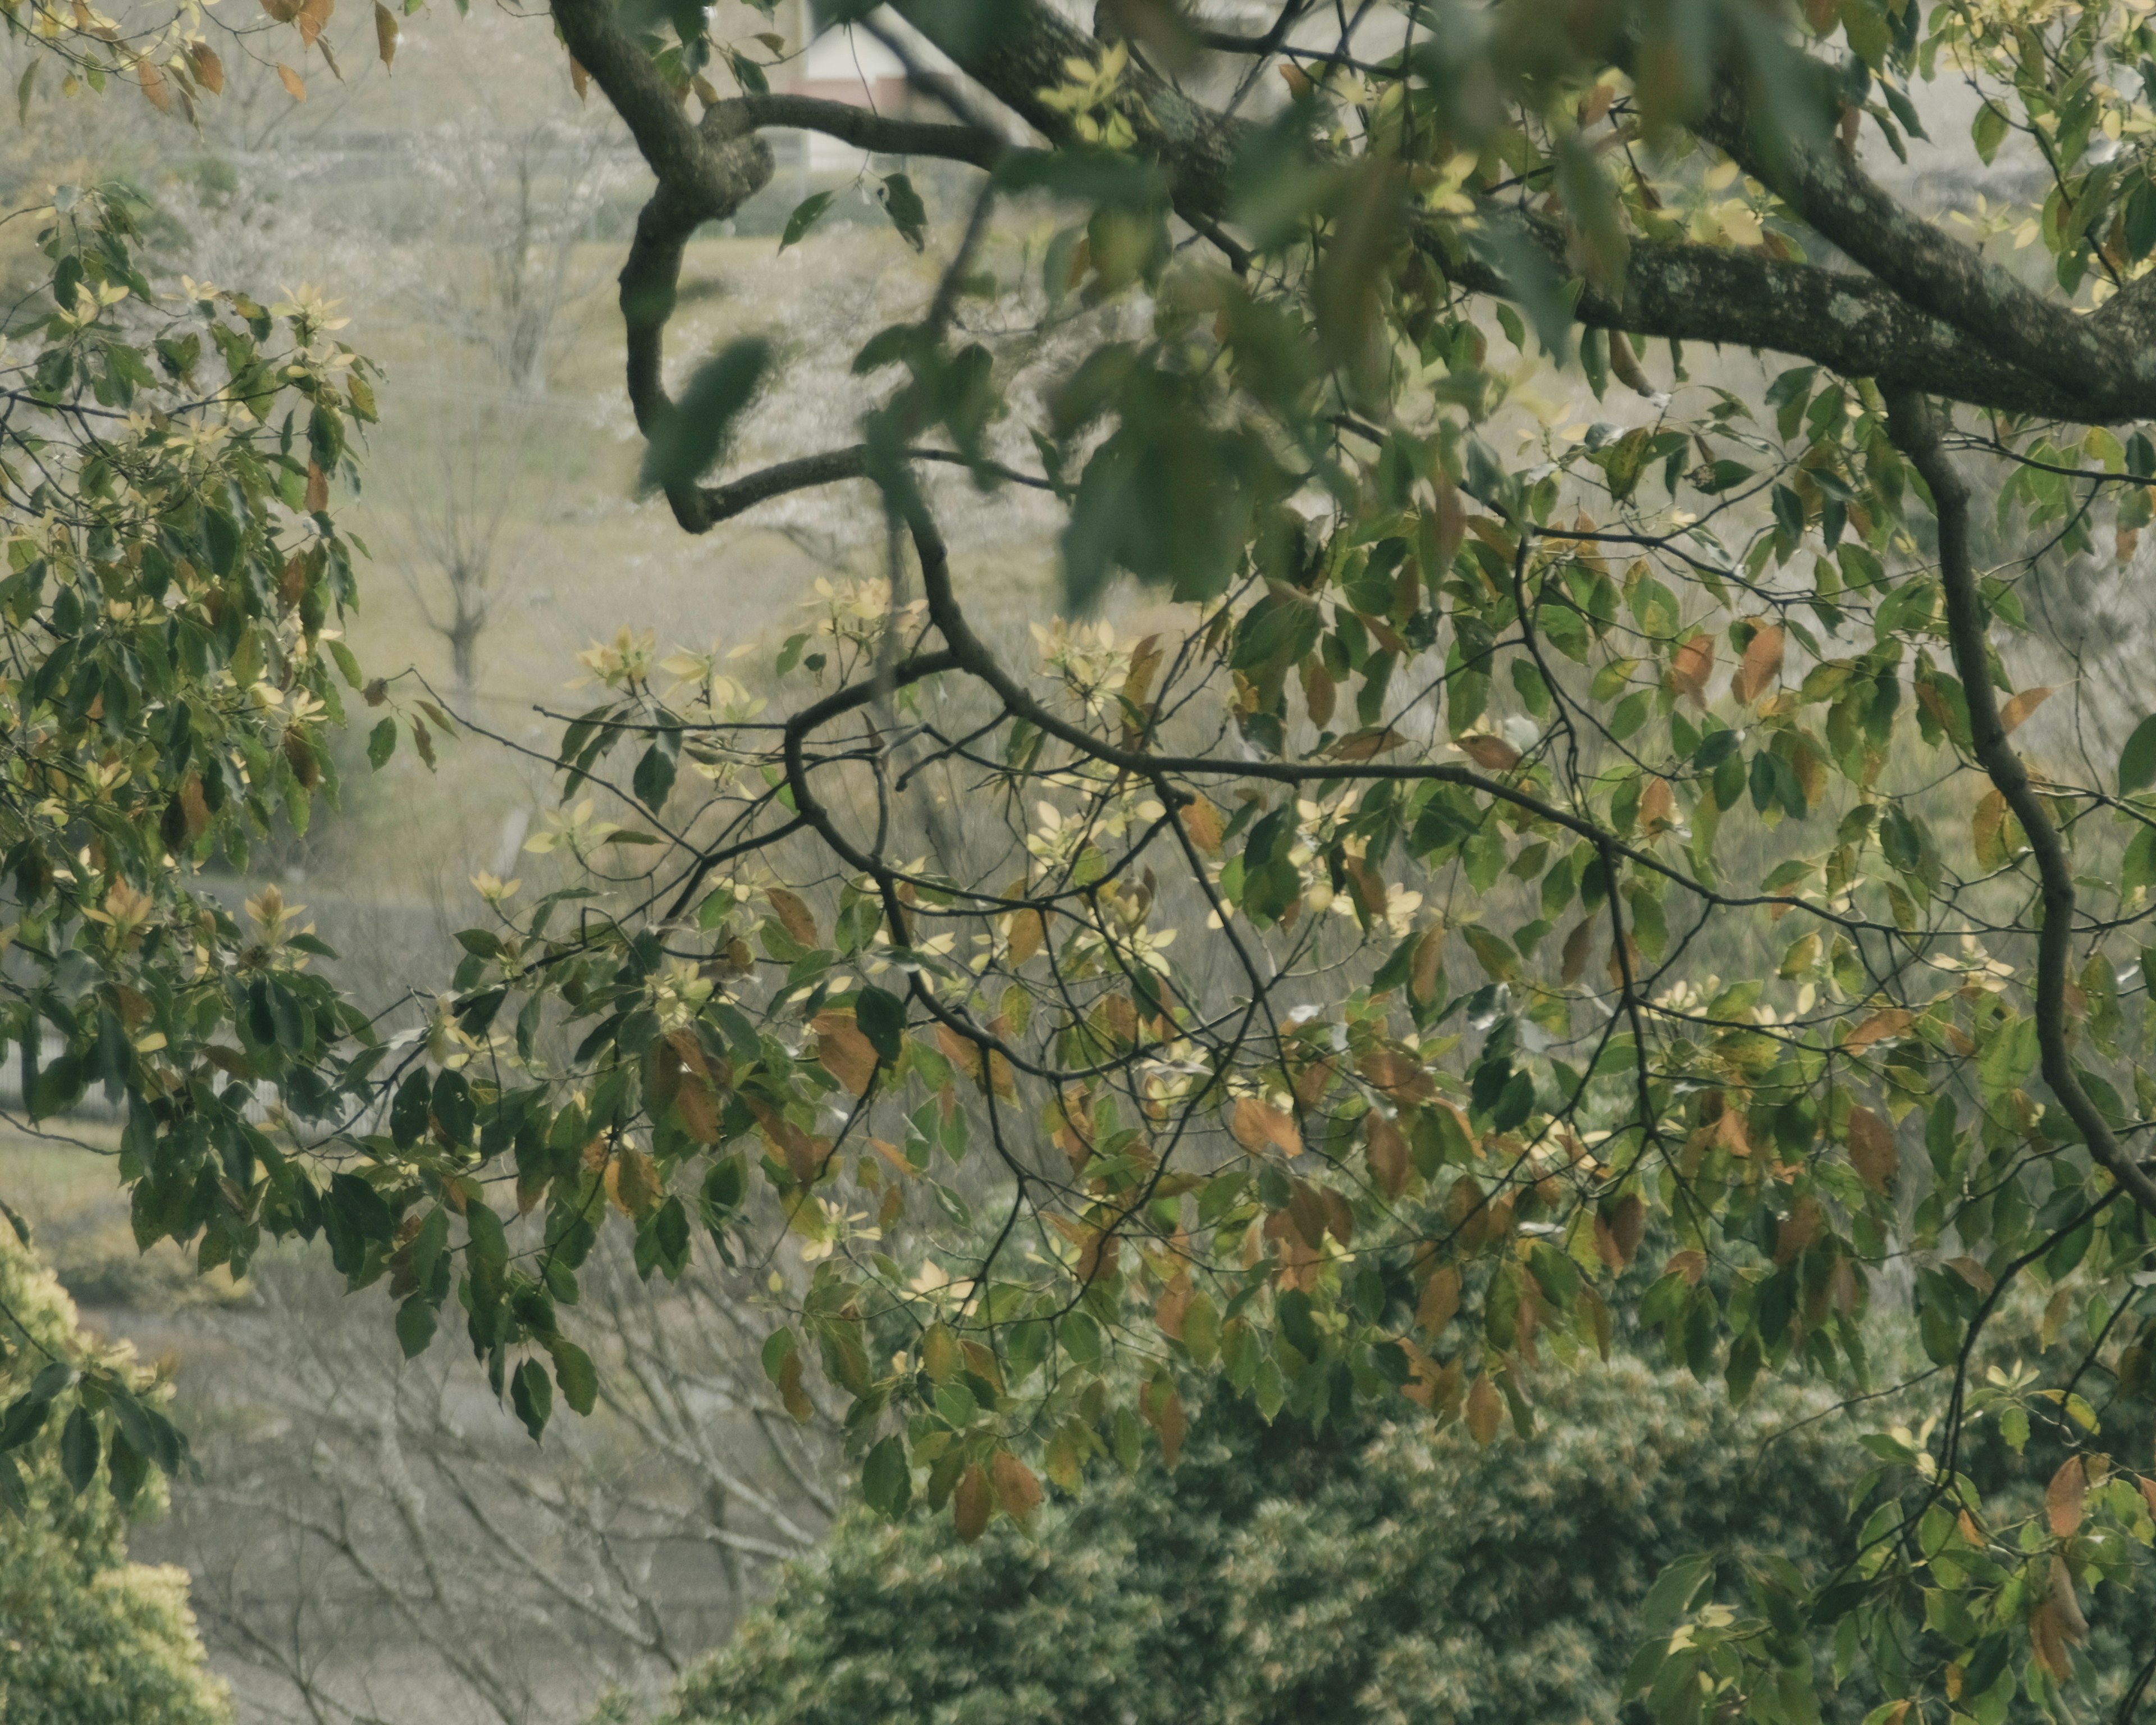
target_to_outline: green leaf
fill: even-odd
[[[794,208],[785,224],[779,248],[782,252],[801,240],[833,203],[837,194],[835,190],[827,190],[814,194],[805,199]]]
[[[544,1368],[536,1358],[526,1358],[517,1366],[511,1384],[513,1409],[535,1442],[540,1440],[552,1412],[552,1387]]]
[[[398,742],[398,732],[397,722],[393,718],[384,718],[374,726],[369,736],[367,752],[371,767],[377,771],[382,768],[394,753]]]
[[[896,1063],[903,1053],[906,1011],[902,999],[873,985],[864,988],[855,998],[855,1012],[857,1026],[879,1056],[887,1063]]]
[[[694,485],[720,457],[735,419],[746,408],[769,367],[770,345],[760,338],[745,337],[735,341],[696,371],[681,397],[653,429],[639,475],[640,490],[670,490]]]
[[[2132,794],[2156,783],[2156,715],[2151,715],[2139,722],[2122,750],[2118,767],[2119,789],[2122,794]]]
[[[77,1405],[63,1427],[59,1446],[59,1458],[63,1476],[73,1491],[80,1494],[96,1476],[100,1450],[100,1439],[95,1420],[86,1408]]]
[[[902,172],[883,177],[883,203],[890,218],[902,237],[916,252],[925,248],[927,217],[926,208],[908,176]]]
[[[865,1461],[863,1471],[863,1497],[870,1508],[894,1521],[904,1514],[911,1498],[911,1477],[904,1439],[895,1435],[885,1437],[871,1448]]]
[[[579,1346],[564,1337],[556,1337],[547,1343],[555,1366],[556,1379],[568,1405],[579,1415],[588,1415],[593,1409],[598,1386],[597,1372],[588,1355]]]
[[[414,1358],[429,1346],[437,1328],[437,1312],[424,1293],[409,1296],[398,1308],[395,1320],[396,1334],[405,1358]]]

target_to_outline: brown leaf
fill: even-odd
[[[223,85],[223,72],[220,59],[207,44],[198,43],[189,45],[188,52],[193,65],[198,83],[213,94],[221,93]]]
[[[2087,1640],[2088,1625],[2079,1605],[2069,1567],[2060,1555],[2054,1553],[2051,1562],[2051,1604],[2064,1640],[2078,1646]]]
[[[1427,1071],[1416,1061],[1399,1051],[1381,1045],[1369,1050],[1358,1060],[1358,1065],[1363,1076],[1397,1105],[1427,1101],[1436,1091]]]
[[[1591,952],[1594,922],[1592,917],[1583,917],[1568,936],[1562,950],[1561,966],[1561,981],[1567,985],[1576,983],[1583,978]]]
[[[1413,957],[1409,985],[1412,997],[1417,1003],[1427,1003],[1433,997],[1442,964],[1445,930],[1440,922],[1426,928],[1417,941]]]
[[[1172,1339],[1182,1340],[1184,1320],[1195,1296],[1188,1276],[1179,1276],[1163,1291],[1156,1304],[1154,1319],[1158,1327]]]
[[[1519,751],[1502,737],[1486,733],[1457,738],[1458,747],[1484,770],[1492,773],[1509,772],[1518,766],[1522,757]]]
[[[1646,1204],[1637,1193],[1628,1193],[1620,1198],[1608,1218],[1611,1234],[1623,1264],[1629,1266],[1644,1238],[1647,1217]]]
[[[2054,691],[2051,687],[2036,687],[2016,693],[2005,704],[2000,715],[2004,732],[2010,733],[2020,726]]]
[[[1416,1322],[1433,1340],[1441,1333],[1457,1312],[1460,1298],[1461,1280],[1458,1268],[1447,1265],[1433,1272],[1424,1287],[1416,1313]]]
[[[1641,798],[1639,808],[1639,819],[1643,829],[1653,833],[1674,824],[1674,794],[1668,781],[1657,776],[1651,780]]]
[[[1883,1009],[1857,1027],[1841,1046],[1844,1053],[1856,1053],[1881,1040],[1901,1036],[1914,1021],[1914,1013],[1903,1008]]]
[[[683,1076],[673,1098],[673,1106],[685,1132],[697,1143],[716,1147],[726,1140],[721,1106],[715,1090],[707,1079],[692,1073]]]
[[[2047,1487],[2046,1496],[2046,1513],[2052,1535],[2061,1539],[2071,1537],[2083,1522],[2087,1483],[2082,1456],[2071,1455],[2053,1476]]]
[[[828,1010],[819,1014],[812,1023],[817,1036],[816,1058],[849,1092],[858,1098],[866,1094],[879,1065],[879,1055],[860,1029],[851,1011]]]
[[[333,12],[333,0],[304,0],[297,15],[297,23],[303,47],[314,45]]]
[[[1994,788],[1979,800],[1970,819],[1973,850],[1979,865],[1989,869],[2002,867],[2008,860],[2005,839],[2005,829],[2009,812],[2003,793]]]
[[[603,1180],[609,1198],[625,1215],[639,1218],[651,1209],[664,1190],[654,1163],[644,1153],[625,1145],[617,1147],[607,1165]]]
[[[777,1384],[783,1404],[790,1416],[801,1424],[807,1424],[815,1414],[814,1404],[807,1394],[803,1383],[803,1365],[799,1352],[788,1353],[781,1367]]]
[[[2029,1622],[2033,1651],[2038,1662],[2054,1677],[2062,1681],[2071,1679],[2072,1668],[2052,1604],[2047,1599],[2033,1612]]]
[[[282,85],[295,102],[304,102],[306,99],[306,87],[300,74],[288,65],[280,62],[275,68]]]
[[[1271,1146],[1290,1157],[1301,1154],[1304,1147],[1296,1124],[1286,1113],[1255,1096],[1239,1097],[1230,1115],[1229,1127],[1232,1135],[1245,1149],[1256,1154]]]
[[[374,18],[378,56],[386,69],[393,68],[400,34],[400,28],[395,14],[380,0],[375,0]]]
[[[171,91],[166,80],[157,65],[146,58],[137,62],[136,69],[138,80],[145,97],[158,112],[169,114],[172,108]]]
[[[1335,742],[1326,752],[1333,758],[1351,762],[1364,761],[1403,747],[1408,739],[1388,726],[1371,726],[1358,730]]]
[[[1373,1111],[1367,1117],[1368,1157],[1372,1175],[1389,1199],[1398,1199],[1406,1185],[1411,1168],[1407,1141],[1397,1122]]]
[[[1671,655],[1670,675],[1673,689],[1677,695],[1690,697],[1696,706],[1704,706],[1707,684],[1712,671],[1716,651],[1715,637],[1704,630],[1678,646]]]
[[[1486,1446],[1494,1440],[1499,1428],[1502,1412],[1501,1401],[1486,1370],[1476,1376],[1468,1392],[1466,1406],[1466,1422],[1476,1444]]]
[[[810,1137],[771,1106],[753,1096],[743,1098],[768,1142],[778,1151],[794,1182],[804,1187],[813,1184],[824,1168],[829,1146],[827,1140]]]
[[[992,1466],[995,1496],[1007,1514],[1021,1523],[1027,1522],[1042,1500],[1042,1489],[1035,1476],[1010,1452],[998,1450],[993,1458]]]
[[[805,902],[795,894],[783,888],[772,888],[767,891],[766,896],[773,911],[789,937],[803,947],[813,949],[820,947],[821,942],[814,917]]]
[[[1825,1217],[1817,1200],[1807,1196],[1799,1199],[1790,1212],[1778,1222],[1774,1256],[1778,1266],[1786,1266],[1794,1261],[1819,1236]]]
[[[1009,962],[1014,966],[1023,965],[1043,949],[1046,943],[1045,922],[1040,911],[1028,909],[1012,912],[1010,929]]]
[[[1784,650],[1784,632],[1779,625],[1763,624],[1757,629],[1746,648],[1732,683],[1732,691],[1742,705],[1754,703],[1780,675]]]
[[[304,502],[305,509],[311,513],[326,511],[330,501],[327,476],[319,465],[311,460],[308,465]]]
[[[968,1466],[960,1477],[952,1497],[954,1527],[963,1542],[976,1543],[985,1531],[993,1507],[992,1490],[987,1473],[978,1464]]]
[[[301,0],[262,0],[263,9],[276,22],[281,23],[291,23],[298,17]]]
[[[569,69],[573,91],[581,102],[587,98],[589,85],[588,74],[583,66],[572,56],[569,61]]]
[[[1194,845],[1209,854],[1219,851],[1223,840],[1224,829],[1218,811],[1202,796],[1182,808],[1180,816],[1184,830]]]
[[[1312,654],[1305,657],[1298,669],[1309,716],[1313,726],[1322,731],[1329,726],[1335,710],[1337,685],[1319,655]]]
[[[1851,1164],[1865,1184],[1875,1192],[1884,1194],[1891,1189],[1899,1168],[1899,1154],[1892,1129],[1876,1114],[1865,1107],[1852,1107],[1846,1123],[1846,1137]]]
[[[1163,660],[1158,634],[1149,634],[1132,648],[1122,695],[1134,706],[1143,711],[1150,699],[1152,681]]]
[[[1185,1411],[1173,1382],[1164,1375],[1154,1378],[1140,1394],[1141,1411],[1148,1424],[1153,1426],[1161,1443],[1163,1464],[1172,1473],[1178,1465],[1187,1429]]]

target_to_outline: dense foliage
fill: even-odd
[[[161,863],[206,855],[187,777],[226,845],[321,763],[293,689],[330,707],[318,648],[344,564],[320,509],[352,393],[311,307],[291,309],[304,422],[260,413],[253,362],[278,317],[223,301],[221,507],[198,479],[44,553],[61,597],[25,586],[17,728],[95,784],[23,839],[21,1040],[47,1108],[96,1077],[131,1096],[130,1178],[144,1226],[238,1259],[261,1230],[323,1231],[355,1287],[386,1280],[413,1352],[449,1312],[536,1435],[556,1396],[588,1409],[598,1368],[574,1338],[578,1270],[611,1209],[629,1219],[645,1273],[679,1273],[701,1223],[721,1253],[799,1250],[763,1361],[788,1409],[836,1396],[874,1508],[945,1507],[969,1540],[1110,1456],[1180,1459],[1194,1373],[1317,1426],[1371,1402],[1525,1441],[1546,1379],[1609,1348],[1618,1302],[1680,1366],[1743,1399],[1785,1372],[1872,1406],[1874,1299],[1911,1291],[1924,1414],[1870,1435],[1851,1560],[1811,1578],[1765,1558],[1735,1608],[1705,1558],[1671,1570],[1672,1612],[1625,1680],[1664,1718],[1810,1719],[1825,1693],[1877,1692],[1889,1722],[2064,1708],[2092,1675],[2083,1645],[2156,1532],[2156,1485],[2131,1411],[2153,1389],[2149,898],[2156,877],[2156,723],[2016,685],[2025,578],[2049,557],[2131,554],[2152,506],[2156,219],[2148,24],[2125,1],[1442,6],[1283,4],[1260,35],[1197,28],[1159,0],[1104,5],[1092,35],[1038,0],[900,0],[894,8],[960,69],[948,124],[896,121],[765,90],[772,42],[704,12],[552,0],[553,24],[658,176],[622,276],[630,399],[650,444],[644,477],[693,532],[791,490],[865,480],[889,530],[889,581],[833,594],[758,687],[629,633],[586,656],[605,694],[566,732],[548,891],[496,881],[430,1032],[378,1057],[270,905],[252,944]],[[974,167],[972,208],[917,316],[864,341],[860,441],[709,485],[759,390],[784,387],[767,343],[738,342],[669,392],[662,344],[689,236],[768,181],[774,125]],[[1144,639],[1044,629],[1039,665],[1014,667],[970,620],[932,475],[1052,495],[1074,602],[1125,572],[1193,608]],[[1864,165],[1924,130],[1912,90],[1934,79],[1975,91],[1965,164],[2020,160],[2041,188],[2012,232],[2046,273],[2018,275],[1968,240],[1904,208]],[[47,341],[72,354],[47,394],[145,388],[71,280]],[[1022,279],[998,276],[987,238],[1004,210],[1053,223]],[[149,668],[127,763],[105,758],[126,693],[95,666],[127,650]],[[1536,413],[1546,364],[1603,398],[1594,426]],[[889,174],[890,244],[927,245],[931,218],[910,175]],[[40,13],[64,50],[97,58],[130,38]],[[2030,1476],[1979,1477],[1971,1446],[1994,1433]],[[1621,1278],[1650,1231],[1674,1245],[1640,1291]],[[2033,1289],[2018,1356],[1979,1352]],[[125,274],[60,242],[100,302]],[[326,7],[272,18],[311,43]],[[245,1111],[274,1093],[275,1142]]]
[[[1662,1568],[1700,1548],[1830,1567],[1842,1527],[1840,1504],[1864,1462],[1849,1440],[1823,1424],[1768,1443],[1779,1424],[1815,1408],[1781,1394],[1740,1415],[1714,1389],[1622,1359],[1556,1387],[1532,1438],[1502,1447],[1478,1447],[1466,1431],[1362,1418],[1317,1433],[1288,1414],[1267,1425],[1240,1398],[1208,1409],[1173,1474],[1154,1462],[1044,1511],[1029,1532],[1003,1522],[969,1548],[939,1521],[891,1525],[857,1512],[814,1558],[798,1563],[729,1646],[680,1684],[667,1725],[915,1722],[1238,1722],[1452,1720],[1508,1725],[1617,1718],[1621,1679],[1645,1631],[1640,1610]]]
[[[102,1484],[80,1488],[80,1430],[48,1430],[13,1450],[19,1491],[0,1543],[0,1717],[18,1725],[220,1725],[232,1716],[224,1686],[208,1674],[187,1604],[187,1576],[175,1568],[129,1563],[123,1539],[127,1508]],[[77,1327],[73,1304],[13,1226],[0,1219],[0,1389],[11,1399],[34,1389],[54,1365],[85,1367],[154,1401],[149,1374],[135,1366],[126,1351],[95,1348]],[[138,1512],[162,1502],[162,1483],[152,1478],[135,1497]]]

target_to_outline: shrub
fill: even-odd
[[[55,1420],[12,1458],[21,1468],[22,1502],[0,1525],[0,1717],[9,1725],[221,1725],[233,1716],[225,1685],[208,1671],[188,1604],[187,1573],[177,1568],[129,1563],[124,1535],[127,1514],[101,1477],[78,1496],[63,1477],[60,1425]],[[149,1374],[131,1369],[126,1348],[101,1348],[80,1329],[73,1302],[15,1229],[0,1224],[0,1398],[10,1404],[9,1419],[22,1419],[31,1384],[57,1359],[80,1367],[92,1358],[146,1385]],[[134,1500],[136,1514],[162,1507],[163,1481],[153,1471]]]

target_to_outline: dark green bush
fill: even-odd
[[[1450,1720],[1464,1725],[1553,1725],[1616,1718],[1621,1673],[1641,1638],[1638,1607],[1661,1568],[1677,1555],[1713,1548],[1732,1554],[1729,1578],[1754,1550],[1828,1563],[1862,1458],[1826,1420],[1765,1440],[1810,1409],[1786,1393],[1737,1414],[1719,1391],[1622,1358],[1573,1380],[1552,1376],[1535,1435],[1477,1447],[1464,1430],[1398,1422],[1345,1435],[1262,1423],[1240,1405],[1216,1406],[1199,1421],[1180,1469],[1091,1480],[1079,1500],[1045,1507],[1028,1533],[999,1519],[976,1547],[958,1543],[944,1517],[893,1527],[858,1513],[841,1522],[825,1553],[788,1570],[773,1599],[677,1689],[668,1725],[1213,1725]]]

